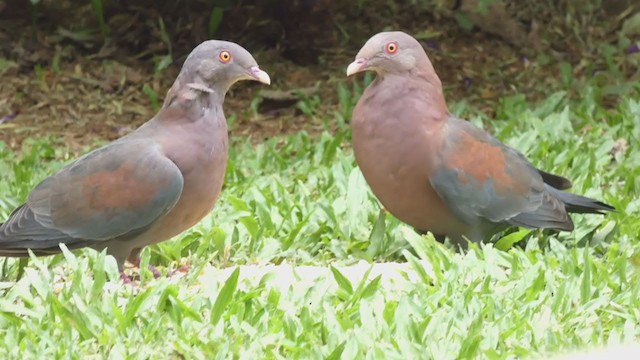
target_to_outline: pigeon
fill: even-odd
[[[126,259],[139,267],[141,250],[146,246],[167,240],[192,227],[211,211],[221,192],[228,158],[228,133],[223,104],[226,93],[235,82],[242,80],[253,80],[269,85],[270,79],[247,50],[233,42],[209,40],[198,45],[185,60],[180,72],[167,94],[161,108],[155,116],[134,131],[105,146],[92,151],[72,162],[53,175],[45,179],[35,187],[24,204],[15,209],[0,227],[0,257],[28,257],[30,249],[37,256],[61,253],[60,243],[72,250],[87,247],[106,252],[115,258],[123,281],[131,281],[123,271]]]
[[[354,108],[351,121],[353,150],[356,160],[368,185],[387,211],[420,233],[431,232],[440,242],[448,238],[453,244],[465,247],[471,242],[491,241],[492,236],[511,227],[552,229],[558,231],[571,231],[575,227],[568,213],[602,213],[615,210],[612,206],[596,200],[563,191],[571,187],[571,182],[566,178],[537,169],[522,154],[471,123],[456,117],[449,112],[443,93],[442,84],[421,44],[410,35],[399,31],[378,33],[367,41],[347,69],[347,76],[369,70],[376,72],[376,77],[366,89]]]

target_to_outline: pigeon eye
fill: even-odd
[[[391,42],[386,45],[386,52],[389,54],[393,54],[397,52],[398,48],[398,44],[395,42]]]
[[[222,63],[226,63],[230,61],[232,57],[230,52],[225,50],[226,51],[221,51],[218,57],[219,59]]]

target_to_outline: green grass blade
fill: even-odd
[[[232,273],[226,281],[219,293],[213,306],[211,317],[211,324],[216,325],[221,318],[227,306],[228,306],[232,299],[237,287],[240,270],[240,267],[237,267]]]

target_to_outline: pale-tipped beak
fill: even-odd
[[[358,58],[347,67],[346,75],[349,76],[353,75],[366,69],[368,63],[367,59],[362,58]]]
[[[262,70],[257,66],[252,66],[254,67],[249,68],[249,73],[252,78],[264,84],[270,85],[271,81],[269,76],[266,72]]]

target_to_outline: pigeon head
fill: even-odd
[[[236,82],[242,80],[254,80],[266,84],[270,84],[270,78],[268,74],[260,69],[256,61],[248,51],[239,45],[232,42],[215,40],[208,40],[197,46],[189,55],[185,61],[181,70],[179,77],[187,82],[201,85],[205,88],[221,89],[224,93]]]
[[[416,70],[423,70],[435,72],[421,44],[413,37],[403,32],[397,31],[392,32],[382,32],[375,35],[368,40],[357,54],[355,61],[350,64],[347,69],[347,76],[360,72],[368,70],[372,70],[381,75],[392,73],[403,73],[412,72]]]

